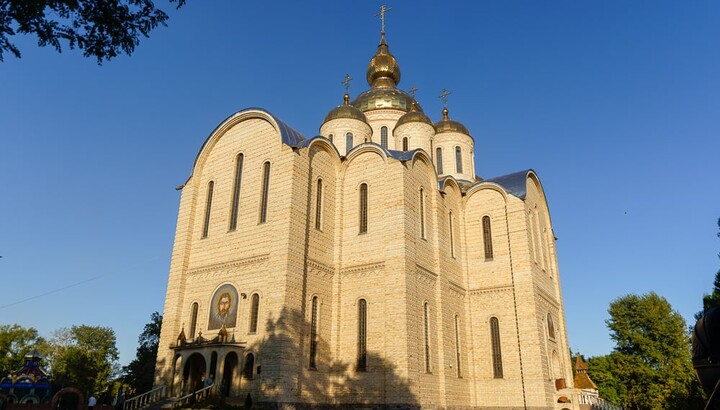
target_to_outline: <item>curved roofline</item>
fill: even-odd
[[[450,182],[455,185],[460,193],[462,194],[462,190],[461,186],[455,178],[451,175],[446,175],[438,180],[438,189],[443,193],[448,182]]]
[[[307,139],[301,142],[296,148],[300,149],[305,148],[309,148],[313,145],[321,144],[328,147],[330,150],[336,154],[336,157],[339,162],[341,161],[341,156],[334,144],[327,138],[321,135],[317,135],[317,136]]]
[[[301,134],[268,111],[262,108],[256,107],[250,107],[245,109],[238,111],[224,119],[207,137],[200,148],[193,164],[189,180],[194,173],[199,160],[206,147],[214,136],[223,134],[233,126],[248,119],[255,118],[263,119],[270,123],[280,135],[281,142],[291,147],[298,147],[306,138]]]

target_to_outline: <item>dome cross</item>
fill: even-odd
[[[375,16],[379,16],[381,20],[381,34],[384,35],[385,33],[385,14],[390,11],[393,7],[387,7],[383,4],[382,6],[381,4],[380,12],[375,14]]]
[[[345,85],[345,87],[346,95],[349,91],[349,87],[350,81],[353,79],[347,72],[342,82],[340,83]]]
[[[437,97],[440,98],[443,102],[444,108],[447,108],[447,97],[452,93],[443,88],[441,95]]]

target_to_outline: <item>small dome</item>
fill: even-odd
[[[401,75],[399,66],[394,56],[389,52],[389,48],[386,42],[383,34],[381,38],[381,42],[376,53],[372,58],[368,66],[366,77],[369,85],[373,87],[393,87],[399,84]]]
[[[331,110],[326,116],[323,122],[323,124],[331,120],[344,118],[349,119],[354,119],[362,121],[367,123],[367,119],[363,112],[349,103],[349,95],[346,93],[344,96],[344,104],[336,107]]]
[[[400,117],[395,125],[395,129],[404,124],[414,122],[424,123],[434,127],[434,125],[428,116],[422,112],[417,110],[417,104],[413,100],[410,111]]]
[[[461,123],[451,119],[449,120],[447,107],[442,110],[443,115],[443,119],[435,123],[436,132],[439,134],[445,132],[456,132],[464,134],[470,136],[468,129]]]

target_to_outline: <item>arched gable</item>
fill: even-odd
[[[366,143],[355,147],[349,152],[343,164],[343,170],[347,170],[351,163],[359,157],[365,154],[375,154],[382,158],[383,162],[387,163],[387,156],[386,152],[383,148],[376,144],[372,143]]]
[[[190,178],[194,175],[196,170],[203,165],[213,148],[222,137],[231,129],[237,125],[249,120],[258,119],[265,121],[275,130],[278,139],[276,143],[285,144],[291,147],[297,147],[306,139],[301,134],[286,124],[269,112],[260,108],[250,108],[238,112],[228,117],[213,130],[206,139],[200,149],[193,165]]]

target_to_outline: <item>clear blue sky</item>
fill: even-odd
[[[464,123],[475,137],[477,175],[489,178],[528,168],[538,171],[548,198],[557,241],[570,347],[589,356],[608,353],[612,348],[605,322],[610,301],[625,294],[654,291],[665,297],[690,322],[720,265],[716,222],[720,214],[720,185],[716,170],[720,145],[720,3],[716,1],[530,1],[394,2],[387,18],[387,40],[402,69],[400,88],[418,87],[417,98],[433,120],[441,118],[440,90],[452,91],[448,104],[451,117]],[[33,37],[15,38],[23,59],[6,55],[0,70],[0,321],[35,327],[43,334],[78,323],[115,328],[123,365],[133,359],[138,336],[153,311],[162,311],[180,193],[173,189],[187,180],[196,154],[209,133],[227,116],[246,107],[264,107],[308,137],[315,136],[326,113],[342,101],[344,74],[354,77],[349,93],[354,96],[366,89],[365,70],[379,40],[378,1],[270,2],[189,0],[185,8],[170,13],[169,27],[157,29],[130,57],[123,56],[99,66],[76,51],[37,48]]]

